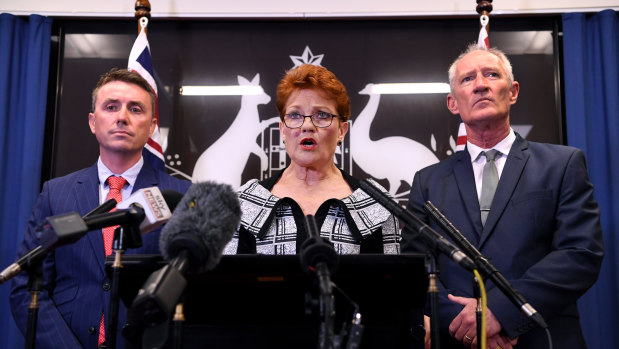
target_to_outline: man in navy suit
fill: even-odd
[[[110,189],[107,178],[113,175],[123,177],[126,181],[121,190],[122,198],[126,200],[135,190],[153,186],[185,193],[191,182],[174,178],[163,172],[153,169],[142,157],[142,149],[155,129],[156,121],[153,115],[155,99],[149,85],[138,73],[113,69],[101,77],[93,92],[92,112],[89,116],[89,125],[99,144],[100,156],[94,166],[46,182],[31,215],[19,256],[39,245],[34,230],[47,217],[74,211],[83,215],[104,202]],[[37,348],[95,348],[103,345],[102,319],[108,308],[110,297],[110,281],[104,270],[105,254],[102,230],[91,231],[75,243],[57,248],[49,253],[43,263],[44,287],[39,296],[39,307],[36,343]],[[12,312],[19,329],[25,333],[30,295],[27,289],[28,274],[22,273],[14,279],[10,299]],[[159,253],[158,243],[160,228],[142,236],[144,245],[138,249],[130,249],[125,253]],[[124,324],[121,317],[119,325]]]
[[[487,51],[473,45],[456,59],[449,70],[451,92],[447,97],[447,107],[455,115],[459,114],[467,130],[467,146],[465,150],[416,173],[412,185],[408,209],[438,231],[442,230],[424,213],[423,204],[430,200],[459,230],[511,283],[544,318],[549,326],[555,348],[586,348],[580,326],[576,301],[597,280],[603,256],[603,246],[598,206],[593,196],[593,187],[589,180],[583,152],[573,147],[528,142],[510,128],[509,109],[517,100],[520,85],[514,80],[510,62],[501,51],[494,49]],[[439,259],[439,313],[431,316],[439,316],[441,344],[443,348],[477,348],[480,342],[476,334],[476,301],[473,297],[472,275],[442,255]],[[507,299],[492,283],[487,282],[487,347],[491,349],[519,347],[526,348],[548,348],[546,334]],[[425,249],[413,231],[407,228],[402,233],[402,252],[417,252]],[[481,212],[483,182],[495,182],[498,174],[498,183],[488,211]],[[495,176],[483,174],[487,158],[482,153],[493,149],[498,151],[494,164]]]

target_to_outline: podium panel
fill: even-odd
[[[299,256],[245,255],[223,256],[216,269],[202,274],[188,275],[184,298],[183,348],[317,348],[320,320],[317,304],[318,290],[314,277],[302,271]],[[419,343],[423,346],[422,316],[427,286],[423,255],[366,255],[340,255],[338,269],[332,273],[332,281],[337,287],[334,291],[336,316],[335,327],[336,335],[352,321],[354,308],[347,298],[358,304],[365,330],[360,348],[416,348]],[[158,255],[124,256],[119,287],[122,300],[128,308],[150,274],[165,265],[165,261]],[[171,324],[166,347],[173,347],[173,333]]]

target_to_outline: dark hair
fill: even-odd
[[[348,121],[350,114],[350,101],[345,86],[337,78],[333,73],[324,67],[308,64],[304,64],[288,71],[278,85],[277,92],[276,105],[282,120],[285,112],[285,105],[290,96],[295,90],[302,89],[316,89],[322,91],[329,98],[334,100],[336,104],[338,114],[344,122]]]
[[[91,112],[95,112],[95,107],[97,95],[101,87],[111,82],[118,81],[134,84],[140,87],[148,93],[151,99],[151,109],[154,116],[155,104],[155,95],[150,85],[142,76],[135,72],[124,69],[112,68],[111,70],[102,75],[92,92],[92,99]]]

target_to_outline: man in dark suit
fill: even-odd
[[[472,45],[452,65],[449,71],[451,91],[447,98],[447,107],[454,115],[459,114],[467,129],[467,149],[416,173],[412,186],[408,209],[430,224],[430,220],[423,208],[425,201],[430,200],[460,231],[512,284],[545,319],[549,326],[555,348],[585,348],[577,311],[576,301],[597,279],[603,256],[603,246],[598,206],[593,196],[593,187],[589,181],[583,152],[573,147],[528,142],[510,128],[509,109],[517,100],[520,85],[513,78],[511,64],[503,53],[494,49],[487,51]],[[472,275],[442,255],[439,259],[439,313],[431,316],[439,316],[442,348],[476,348],[480,342],[476,335],[476,301],[473,297]],[[491,349],[519,347],[526,348],[548,348],[545,333],[508,300],[492,283],[487,282],[487,347]],[[412,230],[404,229],[402,236],[402,252],[417,252],[425,249]],[[439,227],[432,222],[431,226],[439,232]]]
[[[153,114],[155,98],[148,84],[138,73],[114,69],[102,76],[93,92],[92,112],[89,116],[89,125],[99,144],[100,156],[94,166],[46,182],[31,215],[19,256],[39,245],[34,229],[47,217],[74,211],[84,215],[105,201],[110,189],[108,177],[121,176],[125,183],[117,190],[124,200],[138,189],[155,186],[185,193],[191,182],[174,178],[163,172],[154,169],[142,159],[142,149],[153,132],[156,124]],[[110,243],[106,238],[106,250],[102,230],[94,230],[73,244],[62,246],[50,252],[43,263],[44,288],[40,295],[36,344],[37,348],[95,348],[103,345],[104,334],[103,325],[104,314],[108,309],[110,297],[110,281],[104,270],[105,255],[109,254]],[[14,279],[10,299],[12,312],[19,329],[25,333],[30,295],[27,289],[28,274],[22,273]],[[142,236],[144,245],[138,249],[130,249],[125,253],[159,253],[158,243],[160,228]]]

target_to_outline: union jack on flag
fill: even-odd
[[[159,126],[158,103],[158,99],[157,86],[154,77],[154,73],[149,45],[146,33],[146,21],[141,21],[142,28],[130,52],[128,63],[128,70],[137,72],[149,83],[155,96],[155,106],[153,114],[157,121],[156,127],[154,133],[148,140],[143,150],[143,158],[152,166],[157,169],[164,170],[165,168],[162,145],[161,135]]]

